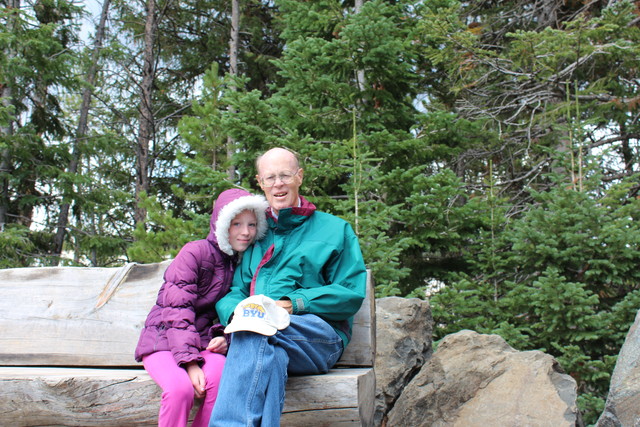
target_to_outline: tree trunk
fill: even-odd
[[[623,164],[624,173],[628,176],[633,175],[635,169],[634,160],[634,156],[633,149],[630,143],[630,139],[631,139],[628,135],[627,127],[625,122],[622,121],[619,123],[620,135],[624,136],[623,141],[622,139],[620,150],[622,158]]]
[[[239,0],[232,0],[231,30],[230,39],[230,49],[229,53],[230,61],[230,67],[229,71],[230,75],[234,77],[238,75],[238,55],[239,33]],[[235,167],[231,160],[234,154],[235,142],[232,137],[228,136],[227,139],[227,158],[229,163],[228,170],[228,177],[232,183],[235,179]],[[230,106],[228,110],[231,113],[235,113],[234,109]],[[235,85],[232,85],[231,90],[236,90]]]
[[[0,177],[1,181],[0,196],[0,232],[3,232],[8,221],[7,217],[9,212],[9,175],[11,172],[11,153],[10,148],[6,147],[2,149],[0,163]],[[1,90],[2,107],[7,110],[13,103],[13,93],[11,83],[0,86]],[[0,128],[0,134],[4,139],[8,139],[13,133],[13,120],[10,120],[8,124]],[[14,14],[7,18],[9,32],[16,30],[18,15]],[[9,0],[7,6],[7,10],[20,10],[20,0]],[[11,47],[7,47],[4,53],[8,62],[17,55]]]
[[[2,149],[0,164],[1,187],[0,194],[0,232],[4,231],[7,221],[7,216],[9,209],[9,179],[8,177],[11,171],[11,156],[9,148],[6,147]],[[9,85],[3,86],[1,95],[3,108],[7,109],[11,104],[12,91]],[[12,122],[8,122],[7,126],[0,127],[0,135],[6,140],[12,133]]]
[[[89,86],[84,88],[83,93],[78,125],[76,131],[76,136],[73,142],[72,157],[67,171],[72,175],[77,173],[79,162],[80,164],[81,151],[80,147],[87,132],[88,122],[88,115],[90,107],[93,89],[98,69],[98,59],[105,33],[107,16],[110,4],[110,0],[103,0],[101,18],[96,31],[95,43],[92,54],[91,65],[86,77],[86,81]],[[70,203],[63,200],[58,218],[56,235],[54,239],[53,255],[54,257],[53,263],[57,263],[59,257],[62,252],[68,222]]]
[[[147,210],[140,205],[142,192],[148,193],[150,186],[149,173],[150,159],[149,152],[150,142],[154,135],[154,119],[152,107],[152,95],[155,72],[154,62],[155,62],[153,49],[155,40],[155,33],[157,28],[156,15],[156,0],[148,0],[144,39],[144,61],[142,73],[141,92],[141,97],[139,111],[139,129],[136,147],[136,178],[135,197],[136,201],[135,216],[136,225],[146,221]]]
[[[356,79],[358,87],[358,88],[361,92],[365,90],[366,85],[366,81],[365,74],[364,70],[361,69],[356,71]],[[354,8],[356,14],[360,13],[362,7],[364,2],[364,0],[355,0]]]

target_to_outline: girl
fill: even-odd
[[[216,399],[219,380],[223,367],[228,344],[217,318],[215,303],[228,292],[236,265],[241,255],[254,241],[263,237],[266,230],[265,210],[269,206],[263,196],[252,195],[244,190],[232,189],[221,193],[215,202],[207,238],[187,243],[168,267],[164,275],[164,282],[159,291],[157,299],[146,320],[135,353],[136,360],[141,361],[152,378],[163,390],[158,421],[160,427],[186,426],[195,397],[204,399],[192,425],[196,427],[207,426]]]

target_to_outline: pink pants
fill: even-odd
[[[152,378],[163,390],[158,420],[158,427],[179,427],[186,426],[195,397],[193,386],[186,370],[177,365],[170,351],[160,351],[143,357],[143,365]],[[207,427],[217,395],[220,378],[226,357],[220,354],[205,350],[200,353],[205,361],[202,367],[205,375],[205,386],[206,394],[193,422],[192,427]]]

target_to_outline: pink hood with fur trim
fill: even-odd
[[[208,241],[216,242],[221,250],[228,255],[233,255],[233,250],[229,242],[229,228],[232,220],[240,213],[244,210],[252,210],[256,215],[258,222],[256,240],[260,240],[265,235],[267,228],[267,223],[265,214],[268,204],[264,196],[258,195],[252,195],[244,190],[236,189],[231,189],[222,192],[216,201],[210,223],[210,232],[207,238]]]

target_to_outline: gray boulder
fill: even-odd
[[[637,313],[634,323],[628,333],[620,353],[611,379],[609,392],[606,402],[604,411],[597,423],[597,427],[640,427],[640,312]]]
[[[419,299],[412,299],[393,297],[376,299],[376,359],[375,363],[376,383],[376,401],[375,424],[380,426],[384,416],[392,406],[408,382],[417,374],[432,352],[432,332],[433,322],[429,303]]]
[[[462,331],[444,338],[435,353],[406,387],[388,415],[387,426],[449,426],[479,427],[496,426],[575,426],[580,421],[576,402],[576,382],[568,375],[564,374],[556,361],[550,356],[538,351],[519,352],[510,347],[502,338],[496,335],[484,335],[469,331]]]

